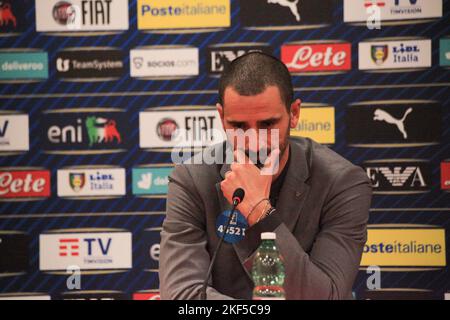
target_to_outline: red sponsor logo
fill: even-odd
[[[441,163],[441,189],[446,190],[450,190],[450,161],[446,161]]]
[[[50,197],[50,171],[0,171],[0,198],[8,198],[31,197]]]
[[[11,4],[10,3],[6,3],[0,2],[0,25],[1,27],[6,26],[11,23],[16,29],[17,25],[17,21],[16,18],[13,13],[11,8]]]
[[[133,296],[133,300],[161,300],[160,297],[160,293],[158,292],[154,292],[150,293],[134,293]]]
[[[351,43],[334,43],[332,44],[286,44],[281,47],[281,59],[286,65],[291,73],[316,72],[346,71],[351,69]]]
[[[63,257],[72,256],[79,256],[79,239],[77,238],[64,238],[59,240],[59,256]]]
[[[380,7],[384,7],[386,5],[384,1],[366,1],[364,4],[364,5],[367,9],[367,7],[375,6]]]

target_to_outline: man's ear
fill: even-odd
[[[297,126],[300,114],[301,100],[299,99],[297,99],[291,104],[290,109],[290,128],[294,128]]]
[[[216,103],[216,107],[220,117],[222,124],[223,127],[225,127],[224,124],[224,110],[223,106],[219,103]]]

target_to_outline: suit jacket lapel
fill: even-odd
[[[294,142],[295,143],[290,143],[291,153],[291,157],[289,167],[282,187],[280,192],[279,199],[276,206],[277,211],[281,219],[290,231],[293,232],[300,216],[301,210],[304,204],[309,188],[308,184],[305,183],[309,176],[309,166],[310,160],[298,144]]]

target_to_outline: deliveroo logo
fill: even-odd
[[[162,196],[167,194],[168,188],[168,178],[174,167],[152,167],[150,168],[133,168],[132,173],[132,184],[133,194],[138,195],[151,195]]]

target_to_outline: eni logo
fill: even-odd
[[[117,129],[115,120],[108,119],[92,116],[88,116],[85,122],[88,133],[89,141],[89,147],[96,143],[106,142],[112,142],[115,138],[119,144],[121,141],[121,136]]]

